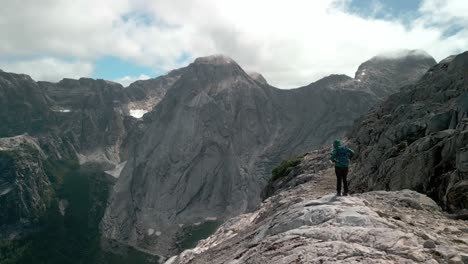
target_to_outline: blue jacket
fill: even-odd
[[[354,155],[354,151],[351,149],[345,146],[341,146],[341,142],[337,141],[335,141],[333,151],[332,151],[330,160],[334,162],[335,163],[335,167],[339,167],[346,168],[349,166],[350,158]]]

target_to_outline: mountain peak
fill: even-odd
[[[215,65],[228,64],[235,63],[235,61],[231,58],[225,55],[219,54],[215,55],[212,55],[204,57],[200,57],[196,59],[195,59],[194,63],[197,64],[210,64]]]
[[[425,58],[429,58],[433,59],[433,58],[430,54],[423,50],[419,49],[412,49],[414,50],[406,49],[400,49],[398,50],[390,51],[381,53],[372,58],[373,59],[401,59],[410,57]]]
[[[382,53],[368,60],[360,65],[355,75],[355,80],[362,84],[366,84],[379,98],[384,98],[399,90],[399,88],[405,85],[416,81],[429,69],[437,63],[433,57],[423,50],[397,50],[392,52]],[[381,81],[382,79],[393,80],[385,85],[382,85]]]

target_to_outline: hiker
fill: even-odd
[[[354,151],[347,147],[342,145],[340,140],[335,140],[333,144],[333,149],[330,160],[335,163],[335,171],[337,179],[337,196],[341,196],[342,183],[343,185],[343,195],[346,196],[348,195],[348,186],[347,179],[348,169],[350,158],[354,155]]]

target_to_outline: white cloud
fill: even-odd
[[[0,69],[8,72],[25,73],[29,75],[35,80],[56,82],[64,78],[71,78],[90,77],[93,71],[93,65],[88,62],[71,62],[60,60],[53,58],[42,58],[38,59],[14,61],[0,61]]]
[[[466,26],[468,22],[468,5],[466,0],[449,0],[451,1],[443,0],[424,0],[420,8],[421,12],[425,13],[425,19],[434,23],[440,23],[444,24],[457,23],[457,24],[461,23]]]
[[[181,54],[189,54],[193,57],[222,53],[232,57],[247,70],[261,72],[270,83],[282,87],[292,87],[307,84],[325,75],[338,72],[352,75],[360,63],[378,53],[401,48],[424,49],[439,60],[451,54],[461,52],[468,47],[468,26],[465,0],[424,0],[420,10],[422,16],[409,25],[397,20],[378,20],[374,18],[364,18],[348,12],[350,0],[327,0],[317,1],[303,0],[283,1],[261,0],[160,0],[156,1],[134,0],[91,0],[69,1],[53,0],[41,1],[29,0],[21,1],[7,0],[0,10],[0,32],[7,37],[0,42],[0,54],[15,56],[43,55],[60,57],[69,56],[85,60],[91,60],[106,55],[118,56],[126,60],[165,71],[182,66]],[[445,34],[452,23],[462,28],[458,33],[447,38]],[[376,5],[374,9],[381,11],[382,6]]]
[[[144,74],[140,74],[142,75],[136,77],[130,76],[125,76],[114,80],[112,80],[121,84],[125,87],[129,86],[132,83],[138,80],[146,80],[152,78]]]

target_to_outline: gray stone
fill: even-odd
[[[450,258],[448,262],[450,264],[463,264],[463,262],[460,256],[456,256],[451,258]]]
[[[425,249],[426,248],[434,248],[436,247],[436,243],[434,241],[430,240],[426,240],[423,245]]]
[[[464,253],[460,254],[461,259],[463,263],[464,264],[468,264],[468,254],[462,254]]]
[[[428,211],[416,211],[395,202],[407,197],[428,197],[411,191],[391,192],[372,192],[333,200],[333,195],[326,195],[320,199],[290,203],[294,197],[282,194],[282,190],[266,201],[258,211],[235,218],[220,227],[217,232],[207,239],[200,242],[197,247],[171,258],[166,264],[204,263],[294,263],[298,261],[309,263],[439,263],[440,258],[451,259],[456,262],[462,260],[458,253],[466,247],[450,241],[454,238],[449,234],[437,235],[441,245],[437,247],[433,240],[425,240],[423,247],[432,250],[421,250],[420,238],[437,236],[434,232],[442,224],[460,224],[452,220],[436,220],[438,215]],[[395,226],[392,222],[392,211],[396,208],[407,213],[412,218],[424,218],[428,223],[417,223],[413,225],[402,223]],[[314,193],[313,188],[307,189],[296,187],[293,191],[295,197],[307,197]],[[251,222],[261,212],[266,216],[259,222]],[[425,229],[431,234],[416,235],[420,229]],[[252,234],[261,234],[256,236],[256,242],[252,243]],[[279,204],[290,204],[287,208],[279,206]],[[303,210],[307,210],[306,214],[297,214]],[[386,214],[377,214],[382,210],[386,210]],[[236,230],[230,233],[225,230]],[[302,224],[296,221],[302,219]],[[320,215],[327,217],[316,218]]]
[[[460,149],[456,156],[456,165],[458,170],[463,173],[467,173],[468,171],[468,147],[466,147],[461,149]]]

